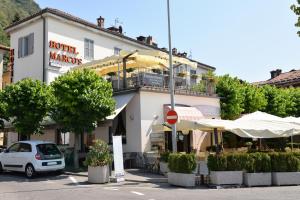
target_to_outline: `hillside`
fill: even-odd
[[[3,29],[13,22],[14,20],[18,20],[30,15],[39,11],[40,9],[39,5],[32,0],[0,0],[0,44],[3,44],[9,46],[9,39]]]

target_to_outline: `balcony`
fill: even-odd
[[[161,92],[165,93],[169,92],[169,76],[167,73],[161,74],[149,72],[141,72],[137,73],[132,73],[124,80],[122,76],[118,81],[118,76],[110,76],[107,80],[112,83],[112,86],[115,94],[123,91],[135,89],[140,89],[146,91]],[[207,80],[196,80],[201,79],[194,75],[185,75],[185,76],[176,73],[175,78],[175,94],[189,95],[196,96],[210,96],[214,97],[216,96],[215,92],[215,88],[214,84]],[[201,82],[201,84],[198,83]]]

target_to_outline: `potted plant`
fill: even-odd
[[[196,159],[194,154],[187,154],[178,153],[174,154],[170,154],[168,160],[168,166],[170,170],[170,172],[168,172],[168,183],[172,185],[187,187],[194,187],[195,185],[195,174],[193,174],[193,170],[195,170],[196,166]]]
[[[185,72],[178,72],[177,75],[179,77],[184,77],[188,74]]]
[[[246,171],[244,174],[244,184],[247,186],[269,186],[272,184],[271,167],[271,159],[269,155],[265,153],[252,153],[247,155],[246,167]]]
[[[245,163],[245,155],[241,154],[230,154],[226,155],[210,155],[208,158],[208,166],[210,173],[210,178],[211,184],[218,185],[242,185],[243,181],[243,171]]]
[[[100,140],[95,140],[93,146],[91,146],[88,153],[87,154],[86,159],[84,163],[88,168],[88,182],[93,183],[107,183],[109,180],[109,165],[112,161],[112,157],[110,153],[108,145],[104,141]]]
[[[272,181],[273,185],[278,185],[276,186],[285,185],[300,185],[300,162],[299,155],[298,155],[294,153],[274,153],[270,154],[271,158],[272,170]]]
[[[161,153],[160,156],[160,173],[165,174],[169,172],[168,163],[169,154],[171,153],[168,152],[163,152],[165,153]]]

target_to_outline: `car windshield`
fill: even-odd
[[[61,158],[62,156],[61,152],[59,150],[55,144],[47,143],[49,144],[41,144],[37,145],[37,150],[38,152],[41,156],[43,160],[56,159]]]

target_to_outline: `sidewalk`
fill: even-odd
[[[148,172],[142,169],[128,169],[126,170],[125,171],[125,181],[131,182],[144,183],[166,183],[168,182],[167,177],[163,176],[164,175],[155,174]],[[79,176],[88,177],[88,172],[72,172],[66,171],[65,174],[70,175]]]

